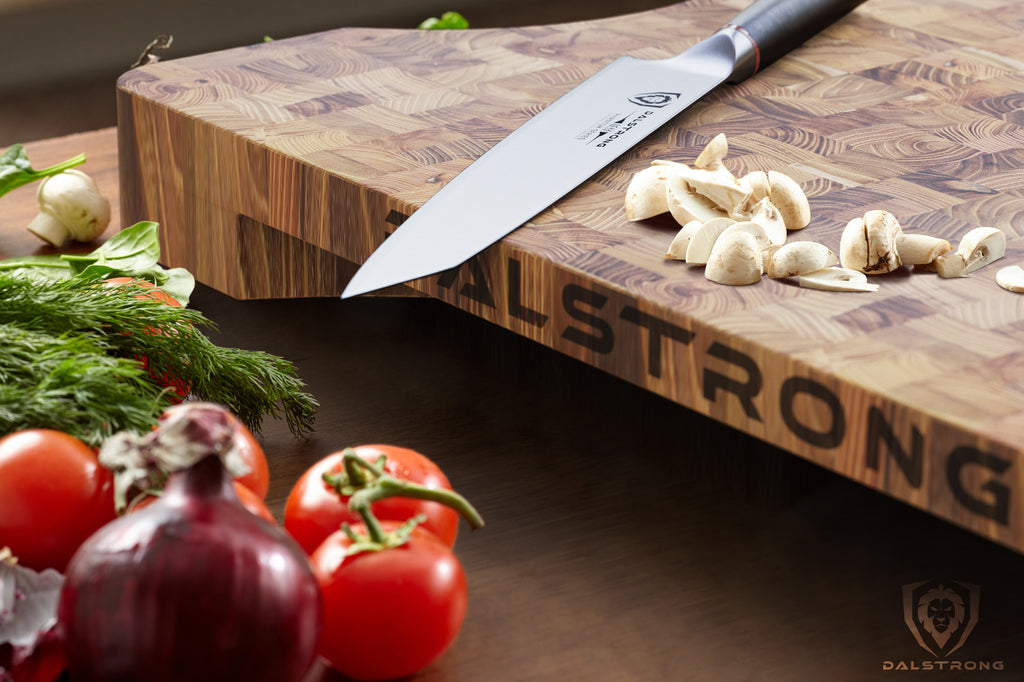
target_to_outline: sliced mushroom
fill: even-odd
[[[807,241],[798,241],[785,244],[774,251],[768,263],[766,273],[771,278],[782,278],[803,275],[830,267],[837,264],[839,260],[835,253],[826,246],[817,242]]]
[[[724,213],[715,206],[710,200],[694,191],[679,174],[671,173],[666,182],[666,195],[668,208],[672,216],[681,226],[693,220],[697,220],[703,223],[718,217],[723,217]]]
[[[783,217],[775,205],[766,197],[755,204],[749,213],[747,219],[763,226],[772,245],[782,245],[787,239],[787,228]]]
[[[705,198],[722,211],[728,214],[745,205],[751,193],[750,188],[732,175],[723,165],[714,170],[692,168],[686,165],[672,162],[661,164],[656,161],[653,163],[670,167],[671,173],[683,179],[690,188],[699,195]]]
[[[902,233],[897,239],[897,251],[903,265],[923,266],[931,264],[941,255],[951,250],[951,244],[946,240],[928,235]]]
[[[718,238],[727,228],[737,222],[727,217],[718,217],[703,223],[693,234],[688,245],[686,253],[686,262],[698,265],[702,265],[707,263],[714,245]]]
[[[830,267],[799,276],[798,283],[802,287],[820,290],[837,291],[872,292],[879,290],[879,285],[868,281],[865,274],[856,270],[839,267]]]
[[[685,224],[677,233],[670,244],[666,254],[666,258],[677,260],[685,260],[686,256],[687,248],[693,236],[703,225],[699,220],[694,220]]]
[[[758,250],[762,252],[768,249],[772,244],[768,234],[764,227],[759,223],[751,221],[740,221],[728,226],[720,235],[719,239],[731,233],[740,231],[752,234],[755,238],[757,244]]]
[[[732,285],[747,285],[757,283],[761,278],[761,249],[758,248],[757,239],[752,233],[744,231],[735,231],[728,234],[723,234],[715,243],[705,268],[705,277],[717,283]]]
[[[993,227],[977,227],[968,232],[961,240],[956,251],[947,253],[939,257],[935,261],[936,270],[940,277],[946,278],[961,277],[1005,256],[1006,240],[1005,232]]]
[[[756,203],[768,197],[770,193],[770,186],[767,172],[762,171],[753,171],[740,178],[741,182],[746,183],[751,189],[750,203]]]
[[[897,246],[902,229],[894,216],[883,210],[874,210],[866,212],[862,217],[851,220],[844,229],[840,242],[840,261],[843,267],[867,274],[881,274],[890,272],[900,267],[901,263]]]
[[[1024,293],[1024,268],[1018,265],[1014,265],[1004,267],[997,271],[995,278],[997,284],[1001,287],[1009,291],[1017,293]]]
[[[771,170],[767,172],[769,187],[768,197],[782,215],[788,230],[797,230],[806,227],[810,221],[810,208],[808,200],[804,192],[798,183],[789,176],[778,171]]]
[[[713,138],[697,157],[694,163],[696,168],[714,170],[720,166],[722,161],[728,153],[728,145],[726,135],[720,132]]]
[[[668,201],[666,189],[666,175],[664,169],[655,166],[651,166],[635,173],[626,189],[625,207],[626,217],[629,221],[643,220],[668,212]]]

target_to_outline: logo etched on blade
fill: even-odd
[[[632,103],[641,106],[655,108],[661,108],[677,100],[681,95],[681,93],[661,92],[640,93],[628,99]]]

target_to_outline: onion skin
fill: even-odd
[[[300,682],[312,666],[323,617],[319,588],[303,551],[279,528],[252,515],[240,505],[230,477],[217,456],[213,455],[172,476],[158,502],[103,526],[79,548],[68,567],[58,609],[71,678],[76,682],[221,682],[228,680]]]

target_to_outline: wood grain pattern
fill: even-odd
[[[734,289],[707,282],[701,269],[661,258],[677,227],[664,219],[627,223],[620,204],[630,175],[658,157],[689,162],[720,131],[730,136],[729,167],[736,173],[777,168],[795,177],[810,195],[813,220],[800,236],[837,247],[843,224],[871,208],[887,208],[910,230],[956,240],[977,224],[998,226],[1008,235],[1007,265],[1024,259],[1024,78],[1018,49],[1024,2],[938,0],[927,7],[903,0],[870,0],[847,17],[751,80],[717,90],[533,221],[460,268],[398,288],[438,298],[1014,549],[1024,552],[1024,300],[995,286],[993,267],[961,280],[942,280],[906,269],[880,278],[877,294],[855,295],[810,291],[783,280]],[[156,64],[124,74],[119,84],[119,155],[124,222],[151,218],[162,223],[168,262],[190,268],[201,281],[236,298],[337,296],[353,270],[395,226],[470,162],[565,91],[620,54],[652,58],[676,54],[729,20],[746,3],[693,1],[614,19],[550,26],[459,32],[345,29]]]

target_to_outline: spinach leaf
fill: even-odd
[[[165,268],[159,265],[160,251],[157,222],[142,221],[117,233],[89,254],[61,254],[12,258],[0,262],[0,270],[42,281],[69,279],[75,277],[82,279],[103,279],[122,276],[144,279],[152,282],[186,307],[195,285],[194,277],[184,268]]]
[[[85,162],[86,158],[83,153],[62,163],[40,170],[33,169],[22,144],[15,144],[0,156],[0,196],[5,194],[17,188],[49,176],[57,174]]]

